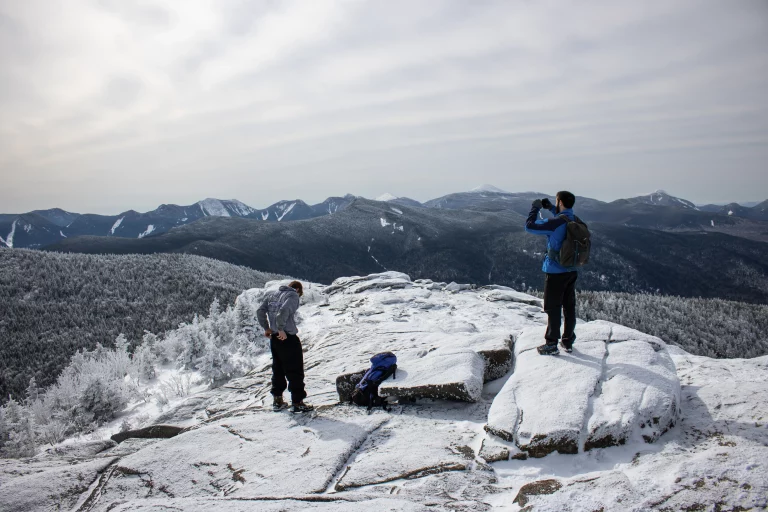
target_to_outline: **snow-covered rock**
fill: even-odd
[[[534,348],[542,342],[540,328],[528,329],[519,336],[514,347],[516,362],[515,372],[495,398],[489,412],[487,431],[508,441],[514,441],[519,448],[534,457],[543,457],[555,451],[565,454],[574,454],[582,450],[624,444],[633,437],[652,442],[674,425],[679,413],[680,389],[673,363],[661,340],[608,322],[599,321],[579,325],[573,353],[552,357],[541,357]]]
[[[111,510],[118,512],[166,512],[170,510],[182,510],[186,512],[209,512],[213,510],[224,510],[228,512],[284,512],[289,510],[327,512],[358,512],[362,510],[374,510],[378,512],[432,512],[434,508],[402,499],[380,498],[354,500],[331,497],[325,499],[314,495],[281,499],[270,498],[247,500],[221,498],[187,499],[152,499],[134,500],[120,504]]]
[[[482,389],[485,364],[483,359],[477,352],[468,349],[440,350],[420,356],[398,359],[397,379],[388,379],[379,386],[379,394],[383,396],[456,400],[474,402],[479,399]]]
[[[150,481],[156,495],[176,498],[219,495],[245,497],[320,493],[325,491],[351,454],[386,418],[384,414],[368,415],[356,410],[346,414],[328,414],[317,418],[294,416],[290,413],[256,412],[215,421],[181,434],[149,449],[139,451],[120,460],[109,483],[102,490],[102,501],[111,502],[147,497],[147,486]]]
[[[415,421],[407,416],[400,416],[393,419],[372,434],[349,464],[335,487],[336,491],[405,479],[418,478],[422,476],[450,471],[464,471],[469,467],[474,459],[473,449],[467,445],[477,433],[466,426],[452,421],[432,420]],[[400,453],[397,459],[391,458],[390,453]]]
[[[504,287],[498,287],[482,294],[485,299],[489,301],[502,301],[517,302],[534,306],[544,307],[542,299]]]
[[[395,289],[410,287],[412,284],[410,277],[406,274],[398,272],[389,271],[382,273],[359,277],[348,277],[336,279],[325,291],[328,295],[341,292],[355,294],[374,289],[384,289],[388,288]]]
[[[94,459],[78,463],[63,461],[30,462],[0,459],[0,510],[12,512],[69,510],[74,508],[89,488],[117,459],[103,458]]]
[[[522,501],[533,510],[760,510],[768,506],[768,427],[768,356],[751,360],[715,360],[691,355],[643,333],[605,322],[578,323],[575,352],[554,357],[537,355],[535,347],[542,343],[546,319],[539,303],[502,286],[446,292],[446,284],[390,273],[340,279],[328,287],[306,283],[299,325],[304,354],[308,401],[317,406],[314,413],[299,415],[270,411],[270,355],[255,360],[253,370],[221,387],[194,394],[150,421],[186,428],[172,439],[128,439],[115,446],[110,442],[63,445],[28,461],[0,461],[0,510],[146,511],[399,510],[520,510]],[[373,353],[393,351],[399,358],[398,378],[385,382],[392,392],[390,412],[339,404],[338,378],[368,370]],[[473,402],[430,399],[413,391],[458,382]],[[273,282],[265,288],[242,293],[237,302],[244,315],[252,315],[265,293],[285,282]]]
[[[652,442],[674,425],[679,414],[680,400],[680,386],[674,364],[667,351],[642,339],[616,340],[613,336],[607,347],[608,354],[604,364],[604,373],[598,395],[594,400],[593,411],[588,424],[588,435],[585,445],[586,450],[598,447],[613,446],[625,443],[633,437],[640,437],[647,442]],[[644,337],[639,332],[637,338]]]

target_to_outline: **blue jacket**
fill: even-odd
[[[563,267],[556,261],[549,258],[549,251],[559,252],[566,237],[567,222],[558,215],[564,215],[571,220],[574,220],[575,216],[572,209],[565,209],[558,214],[555,213],[554,205],[550,210],[556,216],[549,219],[539,219],[539,208],[532,207],[526,222],[525,228],[528,233],[540,235],[546,235],[548,239],[547,246],[547,252],[542,267],[543,272],[548,273],[561,273],[574,271],[576,269]]]

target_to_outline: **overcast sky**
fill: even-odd
[[[385,192],[423,200],[489,183],[510,191],[569,189],[578,194],[609,201],[661,189],[696,202],[767,199],[768,195],[768,4],[765,0],[551,1],[342,1],[256,1],[0,0],[0,212],[7,213],[58,206],[72,211],[114,214],[127,209],[150,210],[162,203],[189,204],[206,197],[235,198],[260,208],[282,199],[300,198],[311,203],[348,192],[373,198]]]

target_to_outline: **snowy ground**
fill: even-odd
[[[307,286],[300,326],[305,353],[308,399],[319,408],[312,414],[273,413],[269,408],[269,357],[260,362],[249,375],[212,390],[202,390],[163,412],[156,422],[190,427],[178,436],[165,440],[127,440],[117,446],[102,441],[76,442],[28,461],[0,461],[0,510],[211,510],[458,510],[761,510],[768,506],[768,357],[746,360],[716,360],[693,356],[644,334],[605,322],[578,325],[575,353],[552,357],[539,356],[532,348],[541,341],[545,319],[537,298],[498,287],[483,289],[425,281],[413,283],[402,274],[341,279],[329,287]],[[367,368],[371,354],[392,350],[399,358],[398,378],[385,386],[390,397],[409,396],[386,412],[338,404],[335,377]],[[264,290],[251,290],[237,299],[255,307]],[[449,396],[451,400],[412,398],[420,396]],[[148,414],[148,409],[137,406],[135,414]]]

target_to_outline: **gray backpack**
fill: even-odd
[[[563,214],[559,216],[567,221],[566,230],[566,237],[559,252],[551,250],[547,253],[551,259],[557,262],[562,266],[568,268],[575,268],[585,266],[589,261],[589,257],[591,245],[590,239],[591,235],[587,226],[581,219],[575,216],[573,221]]]

